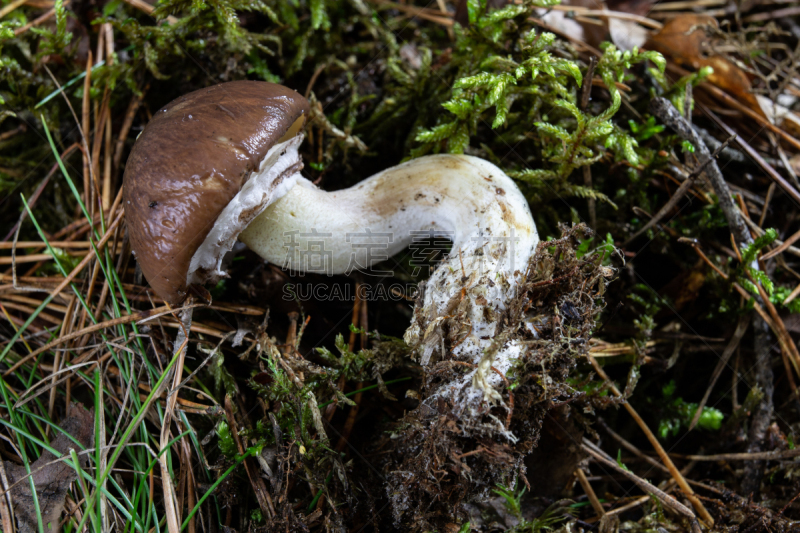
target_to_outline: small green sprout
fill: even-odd
[[[662,388],[663,403],[662,401],[664,417],[660,420],[657,432],[661,439],[677,436],[682,427],[688,427],[698,407],[698,403],[687,402],[679,397],[673,397],[676,389],[676,382],[672,380]],[[697,426],[706,430],[719,430],[724,416],[720,410],[710,407],[704,407]]]
[[[631,130],[635,135],[636,140],[640,142],[644,141],[661,132],[665,129],[665,125],[656,124],[655,117],[649,116],[645,122],[641,125],[632,120],[627,121]]]

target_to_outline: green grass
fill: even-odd
[[[125,522],[125,530],[132,532],[163,531],[163,511],[156,506],[161,498],[159,484],[154,486],[155,494],[150,491],[150,476],[160,456],[168,455],[172,475],[176,475],[176,461],[168,451],[182,440],[190,439],[190,449],[200,452],[199,440],[183,412],[178,417],[186,429],[171,440],[166,448],[158,449],[158,432],[145,421],[149,412],[163,422],[164,410],[156,399],[170,380],[180,354],[174,353],[165,368],[158,368],[149,360],[142,335],[134,322],[99,331],[99,335],[112,355],[111,361],[119,371],[119,377],[127,390],[123,398],[118,398],[105,367],[88,371],[86,364],[77,365],[71,373],[82,380],[79,392],[85,407],[94,407],[94,430],[95,448],[87,450],[74,438],[77,450],[63,456],[50,446],[47,429],[51,435],[62,430],[47,415],[47,409],[38,395],[24,405],[18,405],[19,399],[8,384],[22,385],[27,389],[51,379],[37,368],[46,353],[18,368],[9,377],[0,377],[0,391],[9,419],[0,421],[14,436],[26,469],[46,450],[55,455],[76,472],[78,479],[71,497],[80,504],[81,521],[71,517],[65,525],[65,532],[80,531],[87,525],[91,531],[101,531],[110,511],[116,512]],[[107,246],[99,253],[96,246],[107,224],[101,217],[99,228],[92,226],[91,242],[102,277],[114,288],[109,293],[109,304],[100,316],[100,320],[120,318],[133,312]],[[86,221],[90,221],[89,211],[61,159],[46,122],[42,116],[46,135],[63,176]],[[54,298],[49,294],[8,342],[0,355],[0,360],[19,358],[13,348],[37,317]],[[214,489],[236,470],[244,458],[256,450],[250,449],[213,482],[209,490],[201,496],[182,524],[183,530],[202,504],[211,497]],[[22,201],[31,222],[53,256],[56,267],[65,278],[69,272],[52,248],[36,217],[23,196]],[[100,322],[76,282],[68,286],[92,324]],[[151,391],[143,402],[139,397],[136,386],[139,381],[152,384]],[[120,468],[127,470],[133,477],[122,485],[111,473]],[[204,460],[198,462],[200,474],[207,482],[214,479]],[[88,456],[88,466],[83,470],[77,460],[79,453]],[[38,500],[33,497],[39,518],[38,531],[44,532]],[[55,327],[47,341],[55,340],[61,331]],[[61,386],[57,391],[60,401],[66,400]],[[62,356],[70,355],[74,359],[78,353],[68,349]],[[32,478],[28,478],[33,494],[37,492]],[[128,348],[119,350],[119,343]]]

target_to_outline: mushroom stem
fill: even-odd
[[[493,164],[479,158],[462,155],[434,155],[416,159],[386,170],[348,189],[331,192],[322,191],[303,178],[298,178],[295,186],[252,221],[239,237],[246,245],[268,261],[296,271],[335,274],[366,268],[395,254],[419,238],[446,237],[454,242],[449,257],[439,265],[427,282],[424,297],[415,310],[415,319],[405,336],[406,342],[419,349],[422,365],[428,365],[443,346],[442,322],[460,310],[468,323],[465,338],[444,357],[469,362],[477,367],[468,377],[462,392],[468,396],[469,383],[482,390],[484,398],[491,401],[501,399],[491,384],[501,379],[491,371],[493,365],[505,374],[521,352],[518,347],[490,347],[499,330],[500,322],[508,302],[516,295],[516,287],[524,278],[530,258],[538,242],[538,235],[525,198],[511,179]]]
[[[462,259],[476,267],[485,262],[481,257],[474,262],[463,255],[471,241],[484,245],[494,241],[509,245],[503,266],[505,271],[524,270],[537,236],[526,201],[511,179],[491,163],[475,157],[456,155],[438,155],[419,158],[386,170],[348,189],[331,192],[323,191],[304,178],[298,178],[295,186],[281,198],[270,205],[238,236],[247,246],[270,262],[295,271],[340,274],[369,267],[394,255],[421,238],[448,237],[453,243],[451,255],[457,255],[461,250]]]

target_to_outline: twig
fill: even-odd
[[[650,483],[618,465],[615,461],[609,459],[602,453],[589,441],[584,439],[581,449],[593,457],[597,461],[621,474],[635,484],[645,492],[654,496],[666,507],[681,515],[685,516],[690,520],[693,533],[702,533],[694,513],[687,507],[668,494],[662,491]]]
[[[630,404],[626,401],[623,405],[642,430],[659,456],[662,462],[670,472],[671,475],[678,485],[697,511],[702,521],[706,523],[709,527],[713,527],[714,521],[699,499],[695,496],[694,492],[678,469],[677,469],[660,443],[644,421]],[[596,373],[608,384],[611,391],[616,397],[623,398],[622,394],[610,380],[605,372],[589,352],[585,355],[592,365]]]
[[[736,142],[745,152],[751,158],[790,196],[797,202],[800,203],[800,193],[790,184],[770,165],[760,156],[760,154],[709,109],[701,104],[699,104],[704,113],[729,135],[736,135]],[[792,138],[795,142],[793,143],[796,148],[800,148],[800,144],[796,139]]]
[[[20,133],[24,133],[27,129],[27,125],[24,123],[18,125],[15,129],[0,133],[0,142],[7,140],[15,136]]]
[[[703,410],[716,383],[734,351],[739,344],[746,331],[748,323],[747,315],[740,317],[735,331],[719,360],[712,374],[710,382],[702,399],[699,403],[698,407],[692,420],[689,425],[688,430],[690,431],[695,427],[699,420]]]
[[[791,179],[792,185],[797,189],[800,185],[800,181],[791,163],[790,163],[785,151],[776,140],[774,135],[770,134],[769,136],[771,143],[774,147],[784,168]]]
[[[35,350],[18,361],[3,373],[3,377],[7,377],[21,366],[42,353],[71,340],[100,330],[149,318],[173,312],[169,305],[151,310],[147,310],[113,319],[90,326],[60,337]],[[203,304],[193,304],[192,307],[197,307]]]
[[[76,248],[91,248],[91,243],[88,241],[50,241],[46,243],[43,241],[16,241],[16,248],[45,248],[48,244],[55,248],[69,249]],[[14,245],[14,243],[6,242],[0,242],[0,250],[11,249]]]
[[[106,125],[111,112],[111,92],[109,87],[105,87],[99,110],[95,106],[95,124],[93,140],[91,148],[91,160],[90,164],[92,171],[92,182],[94,194],[94,201],[91,208],[99,208],[102,213],[103,186],[101,182],[100,169],[100,156],[105,136]],[[105,35],[105,32],[100,32],[101,35]]]
[[[789,247],[800,239],[800,231],[797,231],[789,237],[781,244],[776,248],[761,256],[761,260],[766,260],[786,251]]]
[[[733,201],[730,189],[725,181],[719,168],[705,144],[694,130],[680,114],[676,108],[665,98],[658,97],[651,100],[650,111],[665,124],[674,130],[681,138],[690,141],[707,165],[705,169],[717,196],[719,204],[733,233],[738,242],[749,244],[752,240],[742,216]],[[734,132],[728,133],[736,138]]]
[[[448,13],[447,15],[438,10],[436,10],[425,8],[420,8],[392,2],[385,0],[369,0],[373,3],[400,11],[416,17],[436,23],[446,27],[451,27],[455,23]]]
[[[692,122],[692,84],[688,83],[685,88],[684,101],[684,117],[689,125],[691,126]]]
[[[165,450],[169,443],[171,420],[177,399],[177,389],[180,384],[184,364],[184,360],[188,344],[189,333],[192,317],[191,299],[190,306],[182,311],[180,319],[182,327],[177,333],[175,342],[178,352],[178,359],[172,370],[172,389],[166,403],[166,407],[162,423],[160,438],[160,450]],[[179,511],[176,507],[174,490],[167,460],[167,452],[158,455],[158,460],[161,470],[162,485],[164,494],[164,505],[166,513],[166,521],[169,533],[181,533]]]
[[[360,338],[360,345],[362,350],[366,348],[366,333],[368,326],[368,301],[362,298],[361,283],[356,282],[356,289],[353,316],[353,323],[359,327],[362,331]],[[336,451],[341,453],[345,448],[352,432],[360,407],[363,394],[360,392],[354,396],[353,401],[355,405],[351,406],[341,434],[336,446]],[[351,335],[349,341],[349,348],[351,352],[355,350],[355,345],[356,335],[355,331],[351,331]],[[356,386],[356,390],[360,390],[364,386],[363,382],[359,381]]]
[[[606,515],[605,511],[590,484],[583,471],[580,467],[575,470],[579,483],[580,483],[599,519]]]
[[[753,315],[753,322],[755,337],[755,362],[754,366],[757,385],[761,388],[764,394],[753,415],[748,438],[748,452],[760,451],[760,447],[773,414],[772,393],[774,387],[769,355],[770,345],[767,335],[767,320],[762,323],[759,319],[759,315]],[[712,162],[708,167],[707,174],[717,195],[719,205],[732,231],[732,236],[739,245],[753,243],[752,237],[747,229],[746,218],[738,209],[732,199],[730,190],[716,163]],[[678,133],[680,137],[692,143],[697,151],[705,158],[709,157],[708,149],[705,144],[669,101],[663,98],[654,98],[650,105],[651,112]],[[729,135],[734,137],[739,145],[761,161],[765,169],[771,169],[775,180],[790,193],[799,194],[789,184],[764,162],[760,156],[730,128],[721,121],[709,110],[702,108]],[[745,466],[745,485],[756,488],[762,473],[760,464],[752,462]],[[773,315],[773,328],[778,336],[782,349],[793,357],[797,352],[796,346],[792,352],[783,338],[782,324],[776,324]],[[756,284],[760,293],[759,302],[768,307],[774,309],[760,286]],[[759,266],[757,261],[753,261],[751,265],[744,265],[757,271]],[[792,137],[788,136],[799,147],[798,141]]]
[[[787,305],[792,301],[799,295],[800,295],[800,284],[798,284],[798,285],[787,297],[784,301],[784,304]]]
[[[49,254],[28,254],[28,255],[5,257],[0,257],[0,265],[24,264],[31,263],[36,263],[53,260],[56,258]],[[71,257],[76,257],[81,254],[75,254]]]
[[[89,148],[86,134],[70,101],[67,95],[58,81],[49,68],[45,65],[44,67],[50,77],[63,97],[76,123],[81,139],[81,145],[87,157]],[[99,195],[99,189],[98,176],[94,173],[90,167],[90,175],[95,182],[96,189],[92,189]],[[87,62],[87,69],[86,84],[83,90],[88,91],[88,86],[90,82],[90,73],[89,62]],[[93,216],[93,212],[94,202],[89,205],[91,215]],[[88,98],[85,92],[83,100],[84,105],[88,102]],[[88,190],[83,192],[88,196]],[[94,143],[98,142],[97,136]],[[85,201],[90,199],[86,196]],[[91,52],[89,58],[91,61]]]
[[[753,367],[755,385],[759,387],[763,394],[761,399],[752,411],[750,425],[747,437],[747,453],[760,452],[774,413],[773,399],[774,389],[774,376],[771,365],[771,355],[772,343],[769,337],[769,322],[754,315],[752,321],[754,332],[754,353],[755,363]],[[741,483],[742,490],[747,494],[757,492],[764,476],[765,463],[757,461],[749,461],[744,466],[744,472]],[[772,328],[778,336],[784,354],[788,353],[785,343],[778,332],[777,325],[773,320]],[[756,284],[764,305],[772,305],[760,286]]]
[[[756,283],[748,272],[748,276],[758,290],[764,306],[772,319],[772,328],[778,339],[782,350],[786,353],[789,358],[795,362],[795,368],[800,368],[800,352],[790,336],[782,319],[774,306],[766,294],[760,283]]]
[[[182,441],[184,456],[186,458],[185,465],[187,473],[187,509],[194,509],[196,499],[195,492],[196,481],[194,475],[191,462],[191,454],[188,440],[185,436]],[[195,518],[193,515],[189,522],[188,533],[196,533],[196,527]]]
[[[3,495],[0,499],[2,499],[0,506],[0,516],[2,520],[3,531],[13,532],[14,531],[12,515],[13,511],[13,503],[11,499],[11,495],[9,488],[5,467],[3,461],[0,461],[0,482],[2,483]]]
[[[789,450],[751,453],[734,453],[707,455],[684,455],[672,454],[676,457],[683,459],[694,461],[706,461],[710,462],[723,461],[742,461],[765,460],[780,460],[791,459],[800,456],[800,448],[790,449]]]
[[[667,202],[643,227],[623,243],[622,247],[625,248],[634,240],[657,224],[661,220],[677,205],[680,200],[689,190],[694,183],[696,177],[705,170],[711,162],[715,160],[719,153],[732,141],[734,137],[729,137],[726,141],[719,146],[710,157],[706,159],[695,168],[687,177]]]
[[[306,89],[303,95],[307,98],[309,98],[312,89],[316,81],[319,76],[329,64],[329,62],[323,62],[316,68],[309,81]]]
[[[621,507],[617,508],[611,510],[606,513],[607,516],[612,516],[620,514],[628,511],[640,506],[650,500],[650,495],[645,495]]]
[[[776,183],[774,182],[769,186],[760,218],[758,223],[759,227],[763,227],[774,192],[776,188]]]
[[[0,19],[12,12],[19,7],[23,6],[28,0],[16,0],[0,9]]]
[[[120,129],[114,151],[112,164],[113,174],[118,173],[120,167],[124,146],[129,132],[132,126],[137,112],[145,95],[149,89],[149,84],[143,88],[139,94],[135,94],[131,100],[127,109],[123,123]]]
[[[89,132],[91,115],[90,110],[91,81],[93,60],[92,51],[88,49],[82,100],[81,132]],[[82,155],[83,186],[84,198],[84,203],[90,204],[91,200],[90,194],[91,178],[90,156],[87,139],[82,135],[81,141],[83,146]]]
[[[56,288],[52,291],[48,297],[50,301],[56,296],[75,279],[75,278],[85,267],[94,256],[94,247],[72,271],[67,277],[63,279]],[[97,252],[103,251],[102,250],[112,235],[116,227],[123,218],[124,212],[122,212],[109,227],[105,234],[98,243],[96,247]],[[1,361],[9,351],[11,346],[19,337],[22,333],[22,329],[11,338],[8,344],[0,356]]]
[[[669,475],[670,471],[664,465],[654,458],[645,454],[634,445],[612,430],[601,417],[598,421],[603,430],[619,443],[626,449],[637,457],[654,467],[663,472]]]
[[[800,14],[800,6],[793,6],[785,8],[762,12],[750,15],[744,18],[743,21],[745,23],[762,22],[775,19],[793,17]]]
[[[111,181],[112,159],[111,147],[112,141],[112,123],[110,109],[106,114],[105,118],[106,122],[104,130],[103,182],[102,189],[101,205],[104,213],[109,211],[112,201],[112,179]],[[110,66],[114,65],[114,42],[112,25],[109,23],[102,23],[100,31],[105,32],[105,43],[106,49],[105,54],[106,60],[106,64]]]
[[[124,2],[135,8],[140,10],[148,15],[153,16],[152,14],[155,9],[154,7],[143,0],[124,0]],[[179,21],[175,16],[169,15],[166,19],[170,25],[174,25]]]
[[[758,236],[763,236],[766,232],[754,222],[746,217],[745,222],[751,230]],[[785,252],[800,258],[800,249],[793,246],[790,246],[784,250]],[[784,241],[776,238],[773,244],[780,246],[784,244]],[[770,254],[766,254],[760,258],[763,259],[771,257],[773,256],[765,257]]]
[[[54,358],[51,385],[52,386],[49,397],[48,410],[48,417],[52,419],[55,406],[57,376],[61,362],[61,353],[57,351]],[[73,295],[70,300],[64,315],[61,330],[62,332],[67,330],[71,321],[77,298]]]
[[[794,147],[800,150],[800,141],[782,129],[776,126],[757,112],[742,104],[726,92],[712,84],[704,84],[702,87],[720,101],[734,109],[746,115],[755,121],[761,126],[766,128],[780,136]],[[667,66],[667,70],[680,76],[685,76],[690,75],[690,72],[670,62]],[[707,114],[711,112],[707,108],[698,102],[698,105],[703,112]]]
[[[626,20],[635,22],[652,29],[659,30],[663,28],[663,24],[643,16],[632,13],[602,9],[592,9],[587,7],[576,5],[552,5],[547,8],[556,11],[563,11],[573,13],[587,17],[592,16],[611,18],[615,18],[621,20]]]
[[[48,20],[54,16],[56,11],[54,7],[49,10],[43,14],[32,21],[14,30],[15,37],[20,35],[26,32],[32,27],[37,26],[42,23]],[[69,4],[71,0],[65,0],[62,5],[63,8],[66,8]]]

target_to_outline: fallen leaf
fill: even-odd
[[[705,269],[704,264],[698,262],[692,269],[683,271],[659,290],[659,294],[668,300],[673,302],[669,309],[662,311],[663,316],[668,316],[674,313],[682,311],[685,308],[692,305],[699,296],[701,290],[706,280]]]
[[[800,117],[790,109],[782,105],[763,95],[756,95],[758,101],[764,114],[772,124],[781,128],[793,136],[800,136]]]
[[[44,451],[38,459],[29,466],[34,483],[45,531],[59,531],[60,516],[69,486],[77,477],[76,471],[48,451]],[[34,533],[38,531],[38,521],[26,467],[6,461],[5,465],[19,533]],[[94,422],[94,410],[88,411],[78,404],[69,404],[67,417],[60,426],[65,433],[59,432],[49,446],[62,454],[69,456],[70,449],[77,448],[76,443],[65,434],[70,434],[85,447],[92,447],[94,440],[93,426]],[[88,459],[86,455],[78,455],[81,467],[85,467]]]
[[[713,51],[713,39],[708,35],[706,28],[719,28],[715,18],[705,15],[687,14],[678,16],[666,22],[661,30],[650,37],[645,47],[660,52],[675,63],[695,71],[707,66],[714,70],[707,80],[722,89],[760,115],[764,114],[756,98],[752,93],[750,81],[746,73],[733,63]]]

